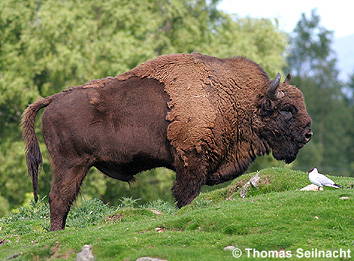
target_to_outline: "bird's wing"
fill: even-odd
[[[315,176],[311,174],[309,176],[309,180],[312,181],[310,182],[318,186],[319,186],[323,185],[318,181],[317,176]]]
[[[321,174],[318,174],[317,177],[317,181],[321,183],[323,185],[332,185],[335,183],[332,180],[325,176]]]

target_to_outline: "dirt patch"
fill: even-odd
[[[157,227],[156,226],[155,231],[159,233],[167,231],[166,230],[166,228],[162,227]]]
[[[118,222],[122,220],[123,216],[123,214],[115,214],[113,215],[112,215],[106,218],[105,221],[112,222]]]
[[[235,193],[246,184],[247,181],[245,180],[241,180],[243,181],[239,181],[230,187],[227,192],[226,200],[232,200]]]
[[[4,239],[0,239],[0,245],[6,244],[7,243],[11,241]]]
[[[248,191],[251,187],[256,187],[258,188],[265,185],[271,184],[271,177],[267,175],[268,176],[260,176],[255,185],[252,181],[253,177],[249,180],[245,180],[239,181],[230,187],[227,192],[226,200],[232,200],[237,192],[240,191],[241,194],[245,195],[243,196],[245,197]],[[243,188],[245,191],[242,193],[241,193]],[[247,185],[248,183],[248,187]]]
[[[6,260],[9,260],[14,259],[22,255],[22,253],[18,253],[14,254],[6,258]]]
[[[149,209],[150,211],[156,215],[162,215],[163,213],[162,212],[155,209]]]
[[[271,184],[271,177],[269,176],[261,176],[261,178],[259,182],[259,186]]]
[[[60,244],[61,243],[57,242],[53,245],[55,246],[52,246],[50,250],[51,252],[51,257],[55,256],[57,255],[60,248]]]
[[[57,242],[51,247],[50,252],[51,254],[49,259],[48,260],[64,259],[68,259],[76,252],[72,249],[70,249],[64,252],[61,252],[60,250],[61,244],[58,242]]]

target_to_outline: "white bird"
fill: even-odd
[[[82,251],[77,254],[76,261],[95,261],[95,258],[92,253],[92,246],[90,245],[85,245],[82,247]]]
[[[340,188],[341,186],[337,184],[335,184],[332,180],[327,177],[323,175],[318,172],[317,168],[314,168],[308,172],[309,174],[309,179],[311,182],[312,183],[319,187],[319,189],[323,187],[324,186],[336,188]]]

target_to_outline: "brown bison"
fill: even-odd
[[[243,173],[256,156],[272,152],[275,158],[289,163],[295,159],[299,149],[310,140],[312,133],[310,128],[311,120],[306,110],[303,96],[300,90],[288,83],[290,76],[281,84],[279,74],[271,81],[259,65],[243,57],[224,59],[198,54],[173,54],[159,57],[138,66],[130,71],[117,76],[92,81],[84,85],[71,88],[31,104],[25,111],[22,118],[23,136],[26,144],[27,162],[29,173],[32,178],[35,199],[37,199],[38,183],[38,170],[42,160],[34,128],[36,114],[41,108],[46,107],[42,120],[42,133],[51,158],[53,173],[51,189],[49,197],[51,221],[51,230],[64,229],[68,212],[79,191],[80,186],[87,172],[91,167],[95,167],[108,176],[124,181],[131,181],[136,173],[156,167],[166,167],[176,171],[176,180],[172,190],[178,207],[188,204],[197,196],[202,185],[213,185],[233,179]]]

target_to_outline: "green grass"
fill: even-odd
[[[228,187],[202,194],[190,205],[177,211],[170,203],[160,201],[152,202],[144,206],[132,207],[137,204],[134,200],[124,199],[121,205],[114,208],[106,206],[98,200],[89,201],[72,210],[68,219],[68,226],[65,231],[47,232],[49,224],[48,207],[43,201],[36,205],[31,205],[21,209],[16,214],[0,219],[0,240],[7,240],[0,247],[0,260],[16,254],[21,254],[12,260],[48,259],[55,260],[73,260],[84,244],[91,244],[97,260],[135,260],[143,255],[171,260],[235,260],[229,251],[223,251],[224,246],[233,245],[241,249],[252,248],[259,250],[290,250],[294,252],[298,248],[308,249],[317,248],[321,250],[350,249],[354,256],[354,216],[354,189],[328,189],[318,192],[303,192],[298,190],[309,184],[306,173],[287,169],[273,168],[260,171],[261,183],[260,188],[252,188],[244,199],[240,198],[237,189],[256,173],[244,175],[232,182]],[[354,178],[331,177],[337,183],[348,187],[354,183]],[[243,256],[240,260],[251,260]],[[350,197],[343,201],[343,196]]]

